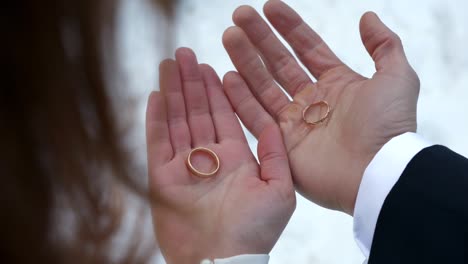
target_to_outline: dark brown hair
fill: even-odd
[[[106,83],[102,41],[113,34],[113,16],[117,1],[109,0],[17,0],[2,3],[1,22],[2,84],[0,102],[0,213],[0,263],[140,263],[147,255],[137,253],[135,244],[128,248],[128,254],[120,258],[112,257],[112,239],[119,228],[122,212],[120,187],[127,187],[145,197],[144,188],[140,187],[130,172],[126,151],[123,145],[114,103],[115,93]],[[170,15],[173,11],[173,1],[169,0],[154,1]]]

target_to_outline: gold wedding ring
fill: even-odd
[[[203,178],[207,178],[212,176],[216,174],[218,171],[220,167],[220,162],[219,158],[215,152],[207,148],[202,147],[198,147],[193,149],[192,149],[189,154],[186,161],[188,169],[196,176]],[[195,152],[200,152],[208,154],[214,161],[215,163],[215,169],[209,172],[202,172],[198,170],[193,166],[192,161],[192,154],[197,153]]]
[[[305,123],[314,126],[320,124],[325,121],[329,117],[331,110],[331,108],[328,102],[322,100],[318,102],[310,104],[303,109],[302,116]],[[321,106],[319,105],[323,105],[327,107],[327,110],[325,114],[319,119],[315,121],[308,121],[306,117],[308,110],[315,106]]]

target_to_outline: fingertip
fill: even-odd
[[[287,32],[293,29],[303,22],[301,16],[292,8],[288,5],[282,1],[276,0],[271,0],[265,4],[264,9],[264,13],[266,17],[275,28],[280,32]]]
[[[147,108],[147,112],[149,112],[149,111],[153,106],[156,99],[157,101],[157,98],[159,94],[159,92],[157,91],[151,91],[151,92],[148,97]]]
[[[198,65],[198,61],[197,57],[195,53],[192,49],[185,47],[181,47],[176,50],[175,54],[176,60],[181,68],[182,69],[184,69],[188,67],[192,70],[194,66]]]
[[[375,12],[371,11],[366,11],[363,15],[362,17],[371,18],[378,18],[376,19],[380,18],[378,16]]]
[[[159,70],[160,72],[169,67],[175,64],[175,60],[168,58],[169,59],[165,59],[160,62],[159,66]]]
[[[281,2],[283,1],[279,0],[270,0],[266,2],[263,7],[263,11],[266,16],[273,16],[277,14],[279,12],[283,5],[289,7],[285,4]]]
[[[203,64],[199,64],[199,68],[204,80],[204,81],[208,88],[215,86],[222,86],[221,81],[215,70],[209,64],[201,63]]]
[[[176,68],[177,70],[177,63],[175,60],[171,59],[166,59],[162,61],[161,62],[159,66],[160,79],[164,77],[168,74],[173,73]]]
[[[185,47],[181,47],[176,50],[175,54],[176,60],[183,73],[187,71],[183,70],[187,68],[189,69],[193,69],[193,67],[198,65],[198,63],[197,58],[195,53],[192,49]]]
[[[235,10],[232,17],[233,21],[236,25],[241,25],[247,23],[258,14],[256,10],[252,7],[248,5],[242,5]]]
[[[407,67],[394,67],[397,66],[404,66],[408,64],[404,51],[402,42],[399,36],[394,32],[373,12],[367,12],[361,17],[360,26],[360,33],[362,42],[369,54],[375,62],[376,70],[379,71],[385,68],[392,71],[400,71]]]
[[[160,93],[159,91],[151,91],[149,95],[149,96],[148,100],[151,101],[155,100],[154,98],[158,97]]]
[[[162,61],[161,62],[159,66],[159,89],[161,92],[165,92],[172,87],[178,86],[174,81],[179,79],[179,71],[178,66],[176,61],[172,59],[166,59]]]
[[[195,53],[191,48],[181,47],[176,50],[176,59],[179,69],[182,82],[193,81],[200,81],[202,77],[201,74],[197,57]]]
[[[200,63],[199,66],[201,72],[204,73],[208,73],[214,71],[214,69],[208,64],[204,63]]]
[[[236,86],[237,86],[242,78],[238,72],[234,71],[230,71],[226,73],[223,78],[223,83],[226,89]]]
[[[361,30],[363,30],[363,26],[364,27],[368,25],[371,24],[371,25],[376,22],[381,22],[381,21],[376,13],[372,11],[366,11],[361,17],[359,25]]]
[[[231,26],[224,31],[222,38],[223,45],[224,45],[226,49],[238,45],[240,42],[242,34],[244,34],[242,29],[240,27],[236,26]]]
[[[233,76],[237,76],[238,74],[238,72],[233,70],[229,71],[223,76],[226,78],[232,78]]]
[[[196,58],[195,52],[191,49],[187,47],[181,47],[177,49],[175,53],[176,59],[177,60],[181,59],[182,58]]]

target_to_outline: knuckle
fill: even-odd
[[[383,31],[378,41],[379,42],[377,46],[383,46],[386,48],[392,49],[393,48],[398,48],[402,47],[402,42],[400,37],[396,34],[390,31]]]

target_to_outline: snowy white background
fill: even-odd
[[[408,58],[421,79],[421,91],[418,109],[418,132],[433,142],[446,145],[463,155],[468,156],[468,103],[468,15],[468,0],[422,0],[416,1],[394,0],[390,1],[308,0],[286,0],[324,39],[343,61],[362,74],[370,77],[374,70],[373,64],[361,43],[358,28],[360,16],[367,10],[373,11],[402,38]],[[248,4],[260,11],[265,1],[253,0],[182,0],[177,11],[172,44],[164,40],[168,35],[165,23],[158,11],[152,10],[145,0],[123,0],[119,23],[120,29],[117,40],[126,86],[140,101],[136,119],[138,144],[144,152],[144,132],[143,125],[146,97],[152,89],[157,89],[158,77],[157,71],[159,61],[166,57],[172,57],[176,46],[190,46],[198,55],[199,61],[211,64],[220,75],[234,68],[221,44],[221,37],[224,30],[231,25],[231,14],[240,4]],[[343,214],[318,207],[299,196],[297,209],[283,235],[271,253],[271,264],[284,263],[325,263],[329,264],[362,263],[363,257],[353,240],[352,227],[352,218]],[[256,141],[250,136],[251,147],[255,148]]]

